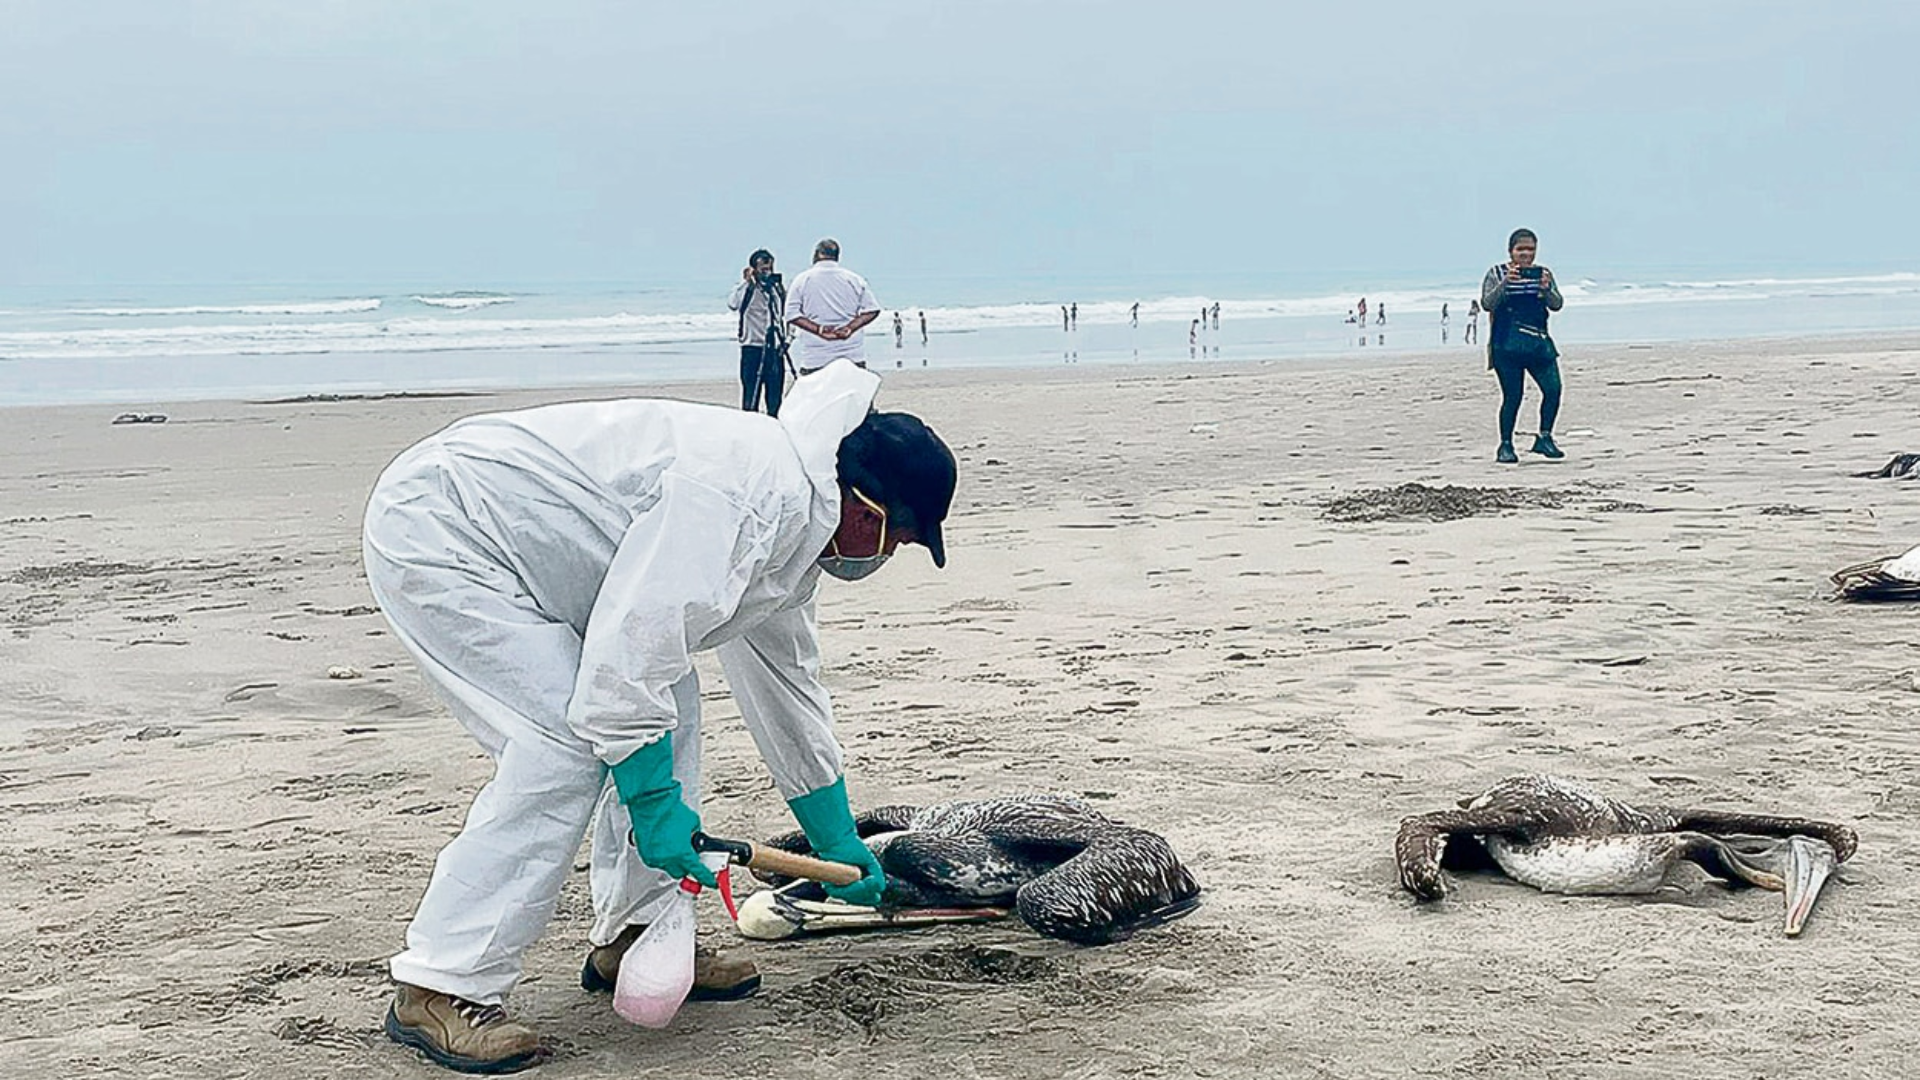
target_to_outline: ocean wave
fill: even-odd
[[[1716,290],[1746,288],[1785,288],[1806,287],[1829,288],[1836,286],[1920,286],[1920,273],[1897,272],[1872,275],[1803,278],[1758,278],[1704,281],[1687,281],[1661,282],[1657,287],[1691,290]]]
[[[559,348],[601,348],[733,340],[737,323],[733,315],[621,315],[517,320],[420,317],[376,321],[104,327],[56,330],[0,331],[0,356],[16,359],[99,359],[249,355],[279,355]]]
[[[1902,296],[1920,292],[1920,273],[1897,272],[1881,274],[1826,277],[1780,277],[1648,282],[1597,282],[1584,278],[1577,286],[1563,286],[1564,295],[1587,306],[1654,305],[1676,303],[1746,302],[1845,296]]]
[[[158,307],[113,307],[73,308],[60,311],[60,315],[123,318],[191,316],[197,315],[318,315],[363,313],[378,310],[383,301],[375,297],[329,301],[226,305],[205,305]]]
[[[411,296],[421,307],[401,316],[383,310],[379,299],[349,299],[273,304],[51,308],[0,318],[0,357],[16,359],[123,359],[265,355],[401,353],[469,350],[608,349],[730,342],[737,332],[737,316],[722,309],[658,313],[580,311],[580,300],[564,298],[559,309],[543,306],[552,298],[475,291]],[[1920,295],[1920,272],[1826,277],[1749,277],[1726,280],[1609,280],[1566,274],[1560,282],[1571,309],[1736,304],[1773,301],[1816,302],[1828,296],[1905,298]],[[975,305],[910,304],[888,309],[869,331],[878,343],[887,341],[894,311],[902,313],[908,334],[916,334],[921,311],[935,335],[1058,328],[1064,299]],[[1359,293],[1322,291],[1319,295],[1219,298],[1223,321],[1296,320],[1337,324],[1357,305]],[[1391,319],[1433,319],[1444,303],[1462,323],[1480,285],[1477,280],[1367,291],[1370,315],[1385,307]],[[1216,299],[1197,293],[1140,299],[1139,324],[1186,329]],[[1128,325],[1135,302],[1129,299],[1079,302],[1077,323],[1085,327]],[[599,301],[606,307],[643,302],[628,294]]]
[[[417,295],[410,297],[413,301],[428,306],[458,310],[470,310],[514,302],[516,298],[508,295],[484,293],[456,293],[443,295]]]

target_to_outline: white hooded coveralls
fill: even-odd
[[[674,882],[640,862],[607,767],[671,731],[675,773],[690,807],[699,806],[699,691],[691,656],[715,648],[751,735],[785,799],[833,784],[843,769],[828,694],[820,682],[814,603],[820,555],[839,522],[838,445],[870,411],[879,378],[842,363],[796,386],[778,419],[712,406],[644,399],[566,404],[466,418],[404,452],[383,472],[370,497],[364,536],[368,582],[395,633],[454,714],[497,762],[494,777],[477,795],[460,834],[443,849],[391,973],[400,981],[488,1004],[501,1002],[518,979],[523,951],[544,931],[589,821],[594,822],[590,880],[596,919],[589,940],[599,946],[661,909]]]

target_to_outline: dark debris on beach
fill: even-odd
[[[1438,487],[1412,482],[1389,488],[1364,490],[1332,499],[1323,506],[1322,516],[1330,520],[1348,523],[1415,520],[1445,521],[1528,508],[1557,508],[1565,504],[1566,496],[1557,491],[1519,487],[1492,487],[1486,488],[1452,485]]]

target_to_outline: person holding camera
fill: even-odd
[[[840,245],[829,237],[817,242],[811,267],[797,276],[788,298],[786,322],[801,333],[795,339],[798,375],[806,376],[841,358],[865,368],[864,328],[877,318],[881,310],[864,277],[839,265]]]
[[[739,313],[738,336],[741,348],[740,373],[743,391],[742,408],[746,411],[757,411],[764,388],[768,416],[778,417],[785,383],[788,343],[784,312],[787,295],[780,276],[774,272],[774,256],[764,248],[753,253],[728,301],[728,309]]]
[[[1565,457],[1552,438],[1552,430],[1560,405],[1562,388],[1557,349],[1548,332],[1548,313],[1562,309],[1564,301],[1550,270],[1536,263],[1538,238],[1530,229],[1519,228],[1510,235],[1508,262],[1491,267],[1483,280],[1481,305],[1489,314],[1488,364],[1500,383],[1502,402],[1499,415],[1500,441],[1496,457],[1498,463],[1518,463],[1511,439],[1524,391],[1524,377],[1530,374],[1542,395],[1539,426],[1531,451],[1553,460]]]

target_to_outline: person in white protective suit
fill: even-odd
[[[944,567],[942,528],[957,478],[952,452],[914,416],[872,411],[879,378],[849,363],[831,365],[796,386],[777,419],[714,406],[641,399],[566,404],[466,418],[402,453],[378,479],[366,513],[365,558],[370,587],[397,636],[455,715],[496,761],[495,776],[477,795],[460,834],[443,849],[391,971],[398,988],[385,1022],[389,1036],[458,1071],[508,1072],[539,1061],[538,1035],[505,1015],[504,1002],[521,974],[522,957],[550,919],[584,833],[593,824],[590,882],[595,916],[582,983],[588,990],[610,990],[622,955],[683,876],[714,882],[690,844],[698,823],[700,695],[692,655],[715,649],[759,752],[817,853],[866,868],[866,878],[833,892],[845,900],[876,905],[885,875],[854,831],[828,694],[820,682],[814,597],[821,574],[856,580],[877,569],[900,543],[922,543]],[[701,953],[692,997],[738,998],[759,986],[753,965]]]

